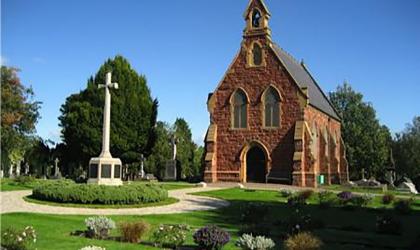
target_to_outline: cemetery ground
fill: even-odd
[[[37,249],[79,249],[88,245],[94,245],[112,249],[162,249],[153,247],[153,232],[162,224],[183,224],[190,225],[191,229],[183,246],[195,249],[192,235],[194,231],[204,226],[214,224],[228,231],[232,238],[223,249],[238,249],[234,243],[243,232],[266,235],[276,241],[276,249],[281,249],[282,241],[291,230],[296,230],[296,225],[300,225],[302,230],[310,230],[324,242],[324,249],[409,249],[419,243],[420,231],[420,202],[419,198],[414,198],[410,213],[402,214],[393,208],[393,204],[383,205],[381,195],[373,197],[369,204],[360,206],[346,205],[320,204],[319,194],[305,191],[293,194],[288,191],[280,191],[231,188],[224,188],[219,190],[199,192],[193,195],[213,197],[229,201],[229,205],[220,209],[174,214],[144,215],[113,215],[107,216],[117,223],[126,222],[144,221],[150,224],[151,228],[142,239],[142,244],[124,243],[117,240],[120,235],[117,229],[112,230],[110,240],[96,240],[78,236],[72,236],[70,233],[86,229],[84,221],[89,215],[62,215],[27,213],[16,213],[2,214],[2,228],[10,227],[21,228],[31,225],[37,232],[38,237],[35,245]],[[378,232],[378,221],[390,215],[396,223],[387,231]],[[291,197],[297,197],[306,192],[309,197],[304,204],[293,204]],[[168,183],[168,187],[172,187],[178,184]],[[197,187],[197,191],[203,190]]]

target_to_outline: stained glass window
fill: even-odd
[[[262,48],[256,43],[254,43],[252,52],[253,56],[253,64],[257,66],[261,65],[262,63]]]

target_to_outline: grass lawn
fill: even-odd
[[[320,188],[333,191],[349,191],[363,193],[380,194],[384,194],[384,193],[381,188],[373,188],[353,187],[346,187],[339,185],[331,185],[327,186],[323,186]],[[415,195],[405,192],[394,190],[389,190],[385,193],[390,193],[399,196],[403,196],[420,198],[420,194]]]
[[[3,178],[0,181],[1,187],[1,191],[11,191],[26,190],[30,190],[34,188],[35,186],[41,182],[49,181],[50,180],[46,180],[36,179],[35,181],[23,184],[15,181],[13,179]],[[178,189],[191,188],[195,187],[194,184],[189,183],[185,182],[156,182],[156,184],[161,185],[167,190],[173,190]],[[151,183],[149,182],[143,182],[146,183]]]
[[[420,235],[420,202],[416,201],[413,207],[414,211],[409,215],[395,215],[402,223],[402,235],[382,235],[375,232],[376,217],[386,210],[393,211],[389,209],[357,208],[351,211],[340,208],[320,208],[315,198],[311,198],[309,204],[301,208],[304,213],[310,214],[313,218],[321,221],[326,225],[322,228],[317,229],[313,232],[320,237],[325,244],[324,249],[361,249],[367,247],[371,249],[406,249]],[[232,236],[232,241],[223,249],[238,249],[233,245],[239,235],[242,223],[241,216],[241,207],[251,202],[266,205],[270,211],[265,215],[269,224],[267,224],[271,238],[277,242],[277,246],[281,246],[281,220],[291,215],[294,211],[276,191],[262,191],[242,190],[237,188],[208,192],[198,194],[230,200],[231,205],[225,208],[211,211],[199,211],[190,213],[166,215],[129,216],[109,216],[117,222],[143,220],[149,222],[152,226],[151,232],[162,223],[170,224],[177,223],[189,224],[194,229],[210,224],[215,224],[229,231]],[[109,241],[98,241],[74,236],[70,236],[70,232],[85,229],[84,220],[87,216],[69,216],[15,213],[2,215],[2,227],[14,226],[23,228],[28,225],[33,225],[38,234],[38,241],[35,246],[39,249],[78,249],[86,245],[96,245],[104,247],[109,250],[116,249],[157,249],[150,246]],[[376,207],[382,207],[376,197],[371,206]],[[187,241],[187,245],[193,245],[191,231]],[[145,238],[146,242],[150,241],[150,233]],[[113,235],[117,237],[118,231],[114,230]]]

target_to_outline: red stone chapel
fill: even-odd
[[[271,15],[263,0],[250,0],[244,15],[246,24],[240,49],[215,91],[209,95],[207,104],[210,115],[210,123],[205,140],[205,170],[204,177],[207,182],[225,181],[242,182],[279,182],[299,186],[316,187],[322,178],[325,184],[342,183],[348,181],[348,167],[346,162],[344,145],[341,136],[341,124],[339,116],[304,63],[300,63],[272,41],[269,20]]]

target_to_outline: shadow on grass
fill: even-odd
[[[393,209],[381,208],[349,207],[335,207],[325,208],[315,204],[308,204],[299,207],[300,213],[310,215],[313,220],[319,221],[321,226],[312,231],[324,242],[324,249],[413,249],[414,245],[420,234],[420,211],[413,209],[409,215],[403,215],[396,213]],[[240,236],[241,229],[248,223],[243,219],[242,208],[250,204],[258,204],[268,207],[267,214],[256,214],[256,220],[261,220],[261,225],[268,228],[259,227],[258,230],[264,235],[271,238],[275,241],[277,246],[281,245],[286,233],[282,224],[296,212],[296,208],[287,204],[279,198],[278,201],[247,200],[247,198],[241,199],[233,198],[235,199],[227,199],[230,203],[229,207],[224,207],[205,214],[205,220],[217,225],[228,230],[235,238]],[[396,235],[380,234],[376,232],[376,227],[377,217],[384,214],[391,214],[396,218],[401,221],[402,228],[400,234]],[[252,191],[242,191],[244,195],[251,195]],[[214,198],[218,195],[210,195]]]

